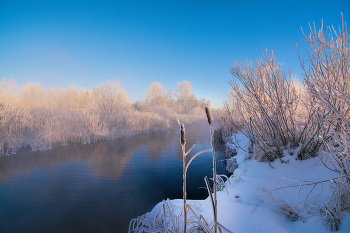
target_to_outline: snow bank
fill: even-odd
[[[337,177],[337,174],[327,169],[323,166],[318,158],[312,158],[305,161],[295,160],[296,156],[287,155],[283,158],[284,162],[277,160],[269,164],[246,159],[248,154],[240,150],[236,157],[238,167],[226,183],[226,188],[222,191],[218,192],[218,221],[227,228],[233,232],[237,233],[242,232],[315,232],[328,232],[328,228],[318,210],[317,205],[321,205],[332,194],[328,183],[317,184],[311,192],[312,186],[299,186],[301,182],[288,179],[286,178],[308,181],[319,181]],[[188,200],[187,203],[196,207],[196,214],[200,214],[210,223],[213,219],[212,205],[209,197],[205,200]],[[350,232],[350,213],[344,213],[343,222],[338,232]],[[289,206],[298,211],[298,220],[294,221],[290,221],[291,216],[285,214],[281,206]],[[183,204],[183,200],[172,200],[172,204],[178,209],[178,215]],[[156,212],[160,205],[158,205],[152,210],[152,214]],[[277,188],[292,186],[288,188],[280,189]],[[243,144],[248,142],[242,138]]]

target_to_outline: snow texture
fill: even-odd
[[[332,194],[328,183],[318,184],[310,194],[311,186],[300,186],[300,181],[293,181],[288,178],[315,182],[337,177],[336,173],[325,168],[317,157],[308,159],[304,161],[296,160],[296,156],[292,156],[288,154],[283,158],[285,162],[276,160],[270,164],[247,159],[247,152],[239,151],[235,159],[238,161],[238,167],[226,183],[226,189],[222,191],[218,192],[218,222],[233,232],[237,233],[244,232],[277,232],[281,233],[286,232],[306,232],[310,233],[330,232],[318,210],[316,205],[320,205]],[[205,200],[188,200],[188,204],[198,206],[197,213],[203,215],[206,220],[210,223],[213,219],[212,205],[209,197]],[[290,217],[284,214],[278,204],[285,203],[297,210],[299,210],[300,218],[295,221],[290,221]],[[343,216],[343,221],[338,233],[350,232],[350,213],[345,212]],[[183,203],[183,200],[172,200],[172,204],[180,209]],[[242,145],[248,146],[248,141],[241,136]],[[159,204],[152,210],[152,214],[156,212],[160,205]],[[293,185],[295,187],[280,189],[273,191],[277,188],[285,187]],[[306,197],[310,193],[306,201]]]

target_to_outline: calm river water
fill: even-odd
[[[141,134],[134,136],[123,137],[112,141],[102,141],[88,145],[74,144],[66,146],[56,146],[52,150],[32,152],[28,149],[22,150],[15,155],[0,157],[0,233],[25,232],[43,232],[47,233],[62,232],[127,232],[129,223],[131,219],[150,211],[159,202],[166,198],[175,199],[182,198],[182,158],[178,128],[157,132]],[[212,153],[205,153],[196,158],[189,167],[187,186],[189,199],[204,199],[208,197],[204,181],[205,176],[212,177]],[[191,155],[203,149],[210,149],[209,129],[208,124],[204,122],[186,126],[187,150],[194,144],[197,144]],[[218,163],[218,174],[225,174],[224,167]],[[218,160],[223,159],[221,154],[217,153]]]

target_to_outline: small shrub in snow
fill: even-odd
[[[325,225],[327,225],[332,232],[338,230],[341,224],[343,216],[342,211],[346,210],[350,210],[350,190],[349,185],[346,185],[346,182],[342,181],[340,178],[330,181],[331,188],[333,192],[331,196],[323,204],[320,208],[320,213],[324,218]]]
[[[272,192],[268,192],[269,200],[261,200],[264,201],[268,201],[273,203],[277,206],[275,209],[276,212],[280,212],[284,214],[289,221],[296,221],[302,219],[304,219],[302,211],[299,207],[299,206],[294,203],[290,203],[281,198],[280,198]]]

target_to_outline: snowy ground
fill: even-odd
[[[337,177],[337,174],[327,169],[323,166],[318,158],[314,158],[303,161],[295,160],[295,156],[286,155],[283,160],[288,160],[287,164],[277,160],[270,164],[246,159],[247,153],[240,151],[236,157],[239,166],[226,184],[226,188],[222,191],[218,192],[218,222],[223,225],[234,233],[245,232],[329,232],[329,228],[320,214],[317,205],[321,205],[331,194],[330,188],[328,183],[319,184],[310,192],[312,186],[304,187],[306,186],[299,187],[301,181],[293,181],[287,178],[308,181],[319,181]],[[205,200],[188,201],[188,203],[195,207],[197,214],[201,214],[209,222],[213,221],[212,205],[209,197]],[[290,221],[289,218],[297,217],[292,215],[287,216],[278,206],[278,204],[283,207],[286,203],[299,213],[300,220]],[[350,232],[350,213],[344,212],[342,224],[338,232]],[[182,200],[171,200],[179,213],[184,202]],[[294,187],[282,189],[273,192],[276,188],[285,187],[292,185],[297,185]],[[159,204],[151,211],[154,215],[160,205]],[[242,146],[246,143],[242,139]]]

